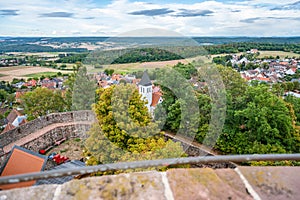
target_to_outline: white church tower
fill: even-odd
[[[147,106],[147,107],[150,112],[150,107],[152,103],[152,84],[148,74],[147,71],[144,71],[144,73],[140,82],[139,83],[139,92],[142,96],[143,101],[144,100],[148,100],[146,101],[148,102],[146,106]]]

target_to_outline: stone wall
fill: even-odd
[[[78,124],[74,125],[68,125],[60,127],[57,127],[47,132],[43,135],[21,146],[32,151],[37,152],[41,149],[45,149],[53,145],[54,145],[55,142],[63,139],[66,138],[67,140],[71,138],[81,138],[85,137],[86,139],[86,135],[85,133],[89,130],[91,126],[86,124]],[[82,131],[77,131],[80,129]]]
[[[6,132],[0,135],[0,145],[3,147],[16,141],[36,131],[48,126],[52,124],[59,123],[74,122],[89,121],[93,121],[95,120],[95,116],[92,111],[73,111],[75,112],[55,113],[51,114],[39,118],[29,122],[16,128]]]
[[[68,139],[73,138],[85,138],[87,137],[86,132],[90,129],[91,125],[89,124],[83,124],[77,123],[79,124],[76,124],[60,126],[50,130],[44,134],[37,138],[36,138],[29,142],[20,146],[35,152],[39,152],[39,150],[48,148],[49,147],[54,145],[56,141],[62,140],[64,138]],[[2,154],[0,157],[0,165],[2,168],[2,166],[6,160],[9,154],[10,153],[5,153],[7,154]]]
[[[111,176],[91,177],[79,180],[73,180],[62,185],[45,185],[16,189],[0,191],[0,199],[19,200],[43,200],[88,199],[149,199],[163,200],[186,199],[206,200],[209,199],[238,199],[249,200],[253,199],[280,200],[284,199],[295,200],[299,200],[300,192],[299,188],[300,182],[300,167],[239,167],[236,169],[188,169],[172,169],[165,172],[160,172],[154,171],[124,174]]]
[[[194,157],[199,156],[214,156],[212,153],[207,150],[204,149],[199,147],[192,144],[192,142],[186,141],[182,139],[176,138],[176,137],[171,135],[165,134],[165,139],[170,139],[175,142],[180,142],[181,145],[184,150],[188,156]],[[207,167],[216,169],[219,168],[235,168],[238,166],[234,163],[230,162],[226,162],[222,163],[218,163],[200,164],[192,164],[191,167],[202,168],[203,168]]]
[[[45,149],[50,146],[52,146],[55,142],[65,138],[69,139],[71,137],[86,138],[86,132],[90,129],[91,125],[85,122],[92,122],[96,121],[94,113],[91,111],[76,111],[74,112],[56,113],[48,115],[32,121],[14,129],[0,135],[0,144],[3,146],[13,143],[18,140],[52,124],[57,124],[58,126],[46,132],[42,135],[21,146],[27,149],[37,152],[41,149]],[[210,152],[203,149],[190,143],[190,142],[175,137],[170,135],[165,135],[165,138],[173,140],[175,142],[180,142],[182,147],[189,156],[214,156]],[[195,164],[191,167],[199,167],[222,168],[234,168],[237,166],[232,163],[213,163],[209,164]],[[4,163],[8,154],[2,154],[0,157],[0,166]],[[75,124],[69,125],[64,125],[64,123],[69,123],[72,122],[78,122]]]

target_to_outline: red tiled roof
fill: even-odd
[[[280,65],[285,65],[283,66],[290,64],[287,62],[279,62]]]
[[[13,123],[13,122],[18,116],[22,116],[22,114],[18,111],[15,109],[13,109],[9,114],[7,117],[8,122]]]
[[[20,147],[16,146],[12,149],[12,151],[1,173],[1,176],[6,176],[20,174],[36,172],[43,170],[46,160],[47,157],[40,155],[36,153]],[[26,187],[31,186],[35,184],[35,181],[30,181],[26,182],[12,184],[4,185],[0,185],[0,189],[10,189],[15,188]]]
[[[56,82],[44,82],[44,84],[43,82],[41,86],[43,87],[50,88],[54,88],[56,86]]]
[[[113,76],[112,74],[112,78],[113,82],[114,80],[119,81],[122,77],[122,75],[118,74],[114,74]]]
[[[27,92],[25,91],[17,91],[15,97],[17,102],[20,102],[20,98]]]
[[[261,81],[266,81],[266,82],[270,81],[270,78],[259,77],[258,79]]]
[[[133,82],[131,83],[135,84],[139,83],[141,79],[135,79],[131,81]]]
[[[14,126],[9,122],[5,127],[1,134],[10,130],[14,129],[16,127]]]
[[[162,95],[162,93],[158,92],[156,92],[152,94],[152,101],[151,106],[155,107],[158,103],[160,98]]]

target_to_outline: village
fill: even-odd
[[[118,73],[110,75],[104,72],[89,74],[89,76],[96,83],[99,88],[107,88],[113,85],[117,85],[123,83],[131,84],[135,85],[141,95],[143,99],[147,100],[147,107],[150,113],[153,114],[154,110],[157,105],[163,101],[161,88],[153,85],[153,80],[151,81],[147,72],[148,71],[144,71],[142,78],[137,79],[135,75],[128,74],[124,75],[118,74]],[[22,100],[23,95],[37,88],[46,88],[53,91],[59,91],[64,97],[67,87],[65,84],[69,77],[65,76],[66,77],[62,77],[35,79],[30,79],[26,81],[22,80],[18,81],[10,86],[16,89],[15,96],[15,101],[17,105],[20,105]],[[22,107],[18,106],[18,107],[12,109],[8,115],[2,120],[0,122],[3,129],[2,133],[6,132],[15,128],[27,122],[27,117],[24,115]],[[3,116],[6,112],[10,110],[4,102],[1,106],[0,111]]]
[[[284,58],[270,56],[266,56],[263,58],[257,58],[260,53],[257,49],[252,49],[245,54],[233,54],[227,55],[223,57],[217,57],[214,61],[215,63],[224,65],[225,66],[230,66],[238,72],[239,72],[242,78],[250,84],[257,83],[269,84],[286,83],[292,83],[297,86],[300,84],[300,58],[295,58],[297,57],[290,58],[287,56]],[[294,87],[293,91],[286,91],[285,95],[289,94],[299,98],[300,96],[300,92]]]

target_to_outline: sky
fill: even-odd
[[[183,36],[257,36],[261,37],[276,36],[300,36],[300,1],[294,0],[287,0],[283,1],[273,0],[213,0],[209,1],[203,0],[188,0],[182,1],[162,0],[61,0],[0,0],[0,36],[47,36],[51,37],[68,36],[115,36],[124,35],[143,36],[172,35],[173,32]],[[146,29],[147,33],[135,30]]]

